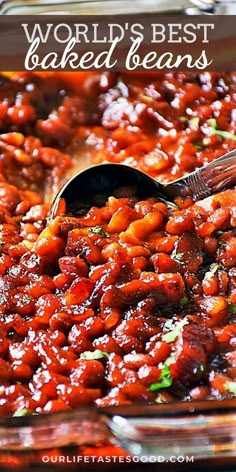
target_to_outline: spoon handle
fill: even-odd
[[[217,159],[185,177],[175,181],[165,186],[165,192],[172,197],[179,196],[185,197],[190,195],[194,201],[199,200],[226,189],[233,187],[236,183],[236,149],[229,152]]]

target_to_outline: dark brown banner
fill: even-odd
[[[225,71],[236,70],[236,16],[190,16],[132,15],[98,16],[56,16],[52,15],[44,16],[0,16],[0,71],[11,71],[87,71],[91,70],[138,71],[146,71],[151,72],[181,70],[191,71],[220,70]]]

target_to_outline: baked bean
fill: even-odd
[[[141,220],[137,220],[131,223],[125,232],[120,235],[121,240],[123,243],[128,242],[134,243],[139,241],[143,241],[152,231],[157,229],[161,226],[163,219],[163,215],[160,211],[157,211],[146,214]]]
[[[91,388],[97,386],[95,387],[99,387],[103,384],[104,376],[104,368],[101,362],[94,360],[88,360],[90,361],[82,360],[78,360],[77,365],[72,371],[71,376],[72,384],[77,384],[84,385]]]
[[[190,219],[187,215],[181,214],[174,217],[170,218],[166,226],[166,230],[169,234],[174,235],[180,235],[187,231],[188,232],[192,233],[194,230],[194,224],[191,218]]]
[[[201,313],[203,313],[207,319],[205,321],[205,325],[209,327],[217,326],[221,324],[224,320],[226,320],[228,313],[228,309],[227,302],[224,297],[220,296],[214,296],[210,297],[207,297],[200,302],[199,305],[199,309]]]

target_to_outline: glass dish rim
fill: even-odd
[[[102,407],[98,407],[94,405],[90,405],[85,407],[77,407],[72,409],[40,414],[33,414],[18,416],[12,416],[8,415],[0,416],[0,433],[2,427],[8,426],[9,428],[19,426],[36,426],[41,424],[45,421],[53,419],[57,420],[61,420],[61,417],[68,416],[69,419],[75,418],[75,415],[80,415],[96,413],[102,417],[106,415],[110,417],[117,415],[129,417],[135,417],[153,416],[155,414],[159,417],[166,417],[166,416],[178,418],[182,414],[191,416],[206,413],[213,415],[216,413],[223,415],[227,413],[236,411],[236,397],[224,398],[226,399],[216,400],[218,399],[175,401],[159,404],[146,404],[141,401],[131,404]],[[173,413],[173,406],[175,410]]]
[[[152,445],[154,440],[157,452],[159,445],[168,441],[168,446],[164,453],[168,456],[173,452],[173,448],[177,445],[182,454],[197,452],[187,444],[191,433],[191,440],[198,441],[201,436],[211,435],[213,429],[213,444],[209,450],[209,444],[201,445],[198,454],[204,459],[212,458],[212,448],[220,451],[220,457],[232,457],[232,453],[235,449],[236,413],[236,402],[234,398],[221,400],[205,400],[172,402],[164,404],[146,405],[140,402],[130,405],[124,405],[99,408],[95,406],[83,407],[78,407],[74,409],[39,415],[32,415],[17,417],[1,416],[0,421],[0,453],[6,451],[14,454],[18,452],[23,453],[31,451],[39,451],[56,447],[63,448],[71,445],[84,446],[89,443],[96,447],[96,442],[107,441],[125,449],[131,454],[138,448],[148,454],[154,454]],[[226,446],[224,428],[226,424],[230,440]],[[178,428],[178,437],[172,437],[173,433]]]
[[[134,9],[131,2],[131,4],[125,0],[70,0],[66,3],[62,0],[58,0],[57,4],[52,0],[31,0],[27,5],[21,0],[0,0],[0,14],[7,15],[36,14],[34,15],[49,14],[58,14],[62,13],[71,14],[76,14],[76,6],[78,9],[78,14],[83,15],[97,15],[96,7],[102,8],[102,12],[99,14],[130,14],[134,13]],[[160,0],[157,2],[154,0],[136,0],[135,5],[135,13],[139,14],[146,13],[154,14],[155,13],[171,15],[206,14],[208,11],[203,3],[203,7],[201,10],[201,5],[197,7],[193,0],[179,0],[175,5],[169,0],[168,3],[164,0]],[[67,9],[73,8],[71,12]],[[213,12],[209,10],[209,14]]]

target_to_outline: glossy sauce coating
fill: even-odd
[[[81,162],[77,154],[79,145],[87,152],[96,146],[89,161],[98,162],[105,160],[130,163],[165,181],[174,179],[236,146],[234,138],[211,135],[212,119],[217,120],[217,129],[232,132],[234,126],[235,78],[233,74],[203,74],[199,76],[181,73],[151,76],[121,76],[106,74],[82,85],[85,93],[74,92],[53,76],[44,79],[32,76],[22,76],[13,82],[3,77],[0,91],[1,133],[0,230],[1,251],[0,262],[0,400],[0,414],[12,414],[22,411],[43,413],[93,404],[103,406],[138,402],[165,402],[186,399],[233,397],[235,385],[236,294],[235,277],[236,248],[235,229],[235,190],[228,191],[206,202],[193,205],[191,200],[179,201],[177,209],[171,210],[164,204],[154,199],[140,201],[134,196],[123,198],[111,196],[103,208],[92,207],[85,215],[65,216],[66,208],[62,203],[59,216],[46,228],[49,197]],[[208,144],[203,144],[204,136],[208,138]]]

